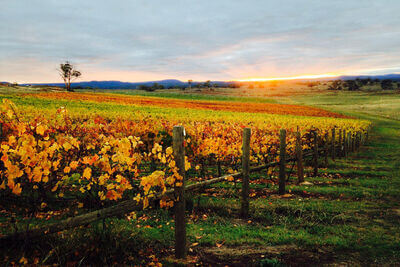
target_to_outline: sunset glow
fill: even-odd
[[[309,75],[305,75],[288,77],[284,77],[264,78],[252,78],[240,79],[236,81],[247,82],[255,82],[272,81],[289,80],[308,79],[330,78],[341,76],[338,74],[329,73],[327,74]]]

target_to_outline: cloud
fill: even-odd
[[[251,77],[275,77],[333,72],[346,72],[376,69],[396,68],[400,58],[398,47],[400,40],[400,3],[396,0],[355,0],[339,1],[295,0],[265,1],[257,0],[241,1],[221,0],[217,1],[159,0],[78,1],[34,0],[3,0],[0,29],[0,80],[24,82],[55,81],[58,77],[54,70],[61,61],[69,60],[77,64],[82,71],[86,80],[100,80],[115,79],[129,81],[170,78],[205,80],[210,79],[237,79]]]

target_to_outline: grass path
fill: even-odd
[[[361,208],[354,214],[356,218],[361,214],[365,213],[365,221],[359,225],[371,231],[369,242],[365,243],[364,251],[367,261],[364,263],[372,263],[376,261],[382,264],[399,264],[400,260],[400,164],[400,123],[399,119],[400,107],[398,95],[371,95],[360,93],[351,94],[350,96],[345,93],[327,96],[322,95],[316,98],[302,97],[300,102],[334,111],[338,111],[353,116],[372,121],[373,125],[368,144],[359,151],[351,156],[350,160],[344,161],[338,161],[331,165],[328,171],[335,173],[341,172],[350,177],[349,185],[357,186],[356,192],[363,192],[359,198],[360,202],[370,203],[365,208]],[[380,244],[375,243],[373,239]]]

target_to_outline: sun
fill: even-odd
[[[287,77],[283,77],[263,78],[251,78],[239,79],[236,81],[245,82],[255,82],[272,81],[289,80],[308,79],[314,79],[327,78],[331,78],[340,76],[339,74],[329,73],[325,73],[327,74],[308,75],[293,76]]]

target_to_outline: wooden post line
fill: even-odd
[[[241,207],[240,214],[242,218],[247,218],[249,213],[249,183],[250,161],[250,145],[251,129],[249,128],[244,128],[243,130],[242,155],[242,184]]]
[[[186,258],[187,254],[186,235],[186,229],[185,206],[185,161],[184,138],[185,133],[183,126],[173,126],[173,152],[176,165],[178,169],[179,173],[182,177],[182,185],[174,188],[176,197],[174,205],[175,211],[175,257],[181,259]]]
[[[280,153],[279,172],[279,194],[281,195],[285,194],[286,171],[286,131],[285,129],[281,129],[280,132]]]

